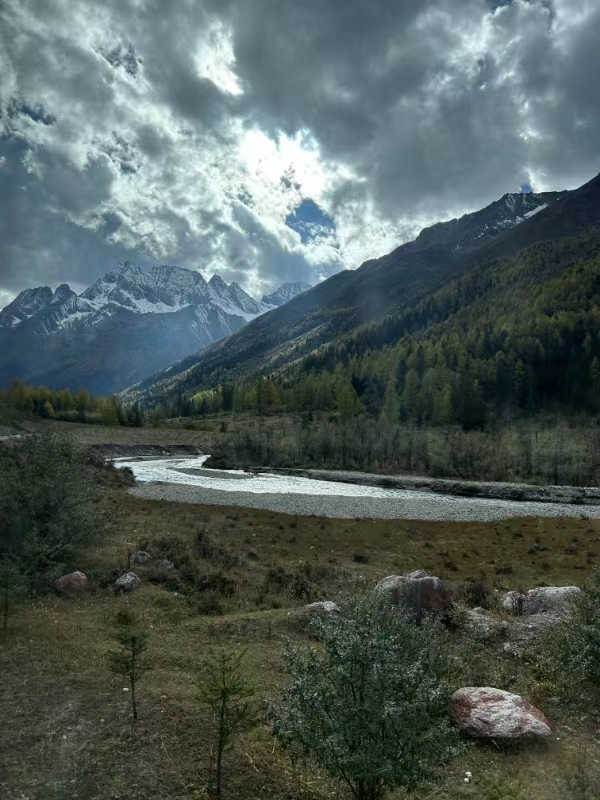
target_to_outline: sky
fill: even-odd
[[[147,268],[154,264],[176,264],[235,281],[258,296],[291,279],[313,283],[394,249],[428,224],[481,208],[509,191],[575,188],[600,172],[600,2],[594,0],[248,0],[4,0],[0,5],[0,308],[25,287],[68,283],[78,292],[123,259]]]

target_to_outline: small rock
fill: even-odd
[[[453,693],[450,703],[451,715],[461,731],[470,737],[484,739],[515,739],[550,736],[552,732],[547,719],[540,711],[519,696],[493,687],[464,687]]]
[[[135,565],[145,565],[151,561],[151,556],[147,551],[140,550],[133,555],[132,562]]]
[[[158,568],[166,571],[170,571],[174,569],[174,565],[171,561],[167,560],[163,560],[158,563]]]
[[[376,586],[375,591],[380,594],[387,594],[395,605],[403,604],[419,617],[425,612],[448,610],[453,604],[449,592],[440,578],[429,575],[421,569],[404,576],[394,575],[386,577]]]
[[[333,617],[340,616],[341,610],[339,606],[333,601],[319,601],[307,605],[291,613],[292,618],[296,620],[304,620],[316,617]]]
[[[131,591],[138,587],[141,583],[141,579],[133,572],[127,572],[119,577],[115,582],[115,589],[123,591]]]
[[[65,575],[57,579],[54,584],[55,589],[61,594],[65,596],[71,596],[82,592],[88,587],[88,579],[86,575],[79,571],[75,571],[75,572]]]

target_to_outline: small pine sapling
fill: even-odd
[[[224,753],[232,748],[237,737],[257,724],[256,711],[253,701],[254,689],[243,674],[242,667],[245,651],[237,653],[224,651],[217,651],[210,654],[203,662],[201,668],[201,681],[198,685],[196,696],[199,702],[208,709],[212,717],[215,742],[215,766],[214,781],[211,785],[217,798],[221,796],[222,782],[222,765]]]
[[[139,679],[147,672],[153,668],[147,652],[148,645],[150,637],[149,633],[129,625],[120,626],[116,635],[119,648],[110,652],[110,665],[113,672],[124,676],[129,679],[131,695],[133,718],[138,719],[136,689]]]

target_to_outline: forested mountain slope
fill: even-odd
[[[574,192],[536,196],[529,211],[518,205],[520,195],[508,195],[480,212],[426,229],[415,241],[404,245],[385,257],[366,263],[356,271],[343,271],[291,301],[284,307],[264,315],[224,340],[140,384],[138,390],[155,399],[177,395],[258,374],[277,373],[329,345],[343,348],[347,338],[366,324],[414,308],[450,281],[487,262],[517,253],[532,244],[555,240],[600,229],[600,180],[600,175]]]

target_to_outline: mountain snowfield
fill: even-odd
[[[241,317],[244,321],[248,321],[288,301],[299,294],[311,288],[307,283],[287,283],[259,302],[249,295],[235,282],[228,285],[220,276],[215,275],[207,282],[199,272],[175,266],[158,266],[146,273],[135,265],[125,261],[110,271],[79,295],[72,291],[66,283],[59,286],[54,293],[48,286],[25,290],[0,312],[0,328],[14,328],[26,320],[32,320],[37,335],[51,334],[76,325],[93,325],[123,309],[140,314],[160,314],[177,312],[189,306],[203,306],[205,312],[219,309],[227,316]]]
[[[289,283],[261,301],[252,298],[236,283],[228,284],[216,274],[207,282],[199,272],[175,266],[158,266],[147,272],[126,261],[116,266],[79,295],[64,283],[53,292],[49,287],[28,288],[0,312],[0,387],[17,378],[31,384],[76,389],[83,387],[98,395],[117,392],[157,371],[194,354],[311,287],[305,284]]]

